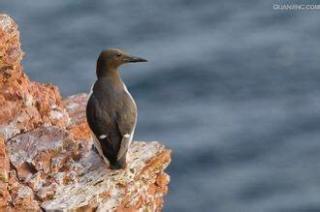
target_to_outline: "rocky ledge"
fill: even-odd
[[[30,81],[24,72],[21,63],[24,54],[20,47],[19,31],[15,22],[8,16],[0,13],[0,211],[139,211],[160,211],[163,205],[163,199],[167,191],[169,176],[163,171],[171,161],[170,151],[157,142],[133,142],[130,150],[128,166],[126,170],[111,171],[102,161],[96,153],[91,150],[92,141],[85,117],[86,94],[75,95],[62,100],[58,88],[53,85]]]

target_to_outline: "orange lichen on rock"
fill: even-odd
[[[86,116],[85,112],[87,99],[88,99],[88,95],[86,94],[77,94],[79,95],[74,95],[66,98],[63,102],[64,105],[69,115],[70,119],[69,126],[68,124],[67,128],[72,135],[73,135],[74,139],[78,140],[87,141],[91,139],[91,134],[90,130],[86,121]]]
[[[160,211],[163,206],[163,198],[168,190],[169,177],[164,171],[171,159],[170,151],[157,142],[133,142],[130,148],[127,170],[112,171],[91,148],[92,142],[90,130],[86,121],[85,110],[88,94],[73,95],[62,101],[58,88],[53,85],[30,81],[24,72],[21,63],[24,54],[20,48],[19,33],[17,26],[11,18],[4,14],[0,14],[0,211],[139,211]]]
[[[21,61],[24,54],[20,47],[20,35],[16,24],[10,17],[4,14],[0,14],[0,108],[0,132],[5,138],[9,138],[21,132],[27,131],[43,124],[54,125],[62,127],[66,126],[69,120],[68,115],[62,104],[61,97],[59,93],[58,88],[52,85],[35,82],[31,82],[23,71]]]
[[[4,140],[4,138],[0,137],[0,208],[6,206],[9,200],[10,200],[10,196],[8,191],[8,187],[9,169],[9,159],[7,154],[6,151]]]

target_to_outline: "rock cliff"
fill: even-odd
[[[128,166],[126,170],[111,171],[102,161],[96,153],[91,151],[92,141],[86,121],[84,112],[87,99],[87,94],[76,95],[62,99],[57,86],[31,81],[24,72],[21,63],[24,54],[21,49],[20,44],[19,32],[16,24],[8,15],[0,14],[0,211],[114,211],[160,211],[163,205],[163,199],[167,191],[169,176],[163,171],[171,161],[170,151],[157,142],[133,142],[130,152]]]

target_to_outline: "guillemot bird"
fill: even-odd
[[[93,133],[94,145],[99,155],[103,158],[105,162],[110,164],[110,169],[121,169],[126,167],[126,160],[129,146],[132,141],[137,120],[137,108],[134,100],[121,79],[118,69],[120,65],[127,63],[143,62],[147,62],[147,60],[139,57],[131,56],[124,52],[118,49],[109,49],[101,52],[97,61],[96,73],[97,79],[92,88],[92,90],[87,104],[86,111],[87,120],[90,128]]]

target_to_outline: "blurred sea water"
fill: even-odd
[[[193,1],[187,0],[139,1],[119,0],[115,1],[51,0],[20,1],[15,0],[0,0],[0,11],[10,14],[20,26],[22,47],[26,53],[24,64],[26,72],[32,79],[57,84],[65,96],[81,92],[88,92],[91,84],[95,79],[95,63],[100,50],[112,47],[122,48],[132,54],[146,58],[151,62],[144,64],[134,64],[122,67],[122,75],[139,107],[139,118],[136,134],[136,140],[158,140],[173,149],[173,160],[168,169],[171,181],[164,211],[194,211],[235,212],[285,211],[292,212],[320,211],[320,59],[320,11],[282,11],[273,9],[273,4],[289,3],[294,1],[258,1],[248,0],[241,1],[205,0]],[[295,1],[301,3],[318,3],[315,1]]]

